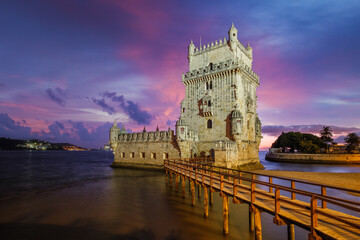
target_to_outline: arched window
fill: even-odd
[[[211,107],[211,101],[209,99],[208,103],[208,107]]]
[[[209,119],[207,122],[207,128],[210,129],[212,128],[212,120]]]
[[[209,66],[210,66],[210,70],[213,70],[213,63],[210,63]]]
[[[209,88],[209,85],[207,81],[206,83],[206,90],[210,89]]]
[[[209,88],[212,89],[212,81],[210,81],[210,83]]]

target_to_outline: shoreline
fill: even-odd
[[[275,177],[282,177],[291,178],[322,184],[326,183],[326,185],[343,188],[346,188],[355,190],[360,191],[360,181],[355,181],[360,178],[360,173],[343,173],[321,172],[305,172],[289,171],[267,170],[255,170],[254,173],[271,175]]]
[[[360,164],[360,154],[314,154],[294,153],[267,153],[265,156],[265,160],[270,161],[278,162],[299,163],[309,164],[313,163],[320,164]]]

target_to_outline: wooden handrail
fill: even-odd
[[[282,190],[287,191],[293,194],[298,194],[310,197],[314,195],[320,200],[330,202],[331,200],[331,203],[352,210],[357,209],[359,208],[354,208],[351,206],[340,204],[339,201],[345,202],[349,204],[356,205],[360,205],[360,203],[344,199],[342,199],[330,196],[326,196],[319,194],[307,191],[301,190],[295,188],[291,188],[284,186],[276,184],[264,182],[259,180],[253,179],[255,173],[247,172],[248,173],[252,174],[252,179],[247,178],[245,177],[241,177],[237,175],[225,173],[220,171],[213,170],[209,169],[211,170],[206,170],[212,173],[220,174],[219,178],[213,175],[212,178],[220,180],[221,176],[225,176],[229,177],[229,176],[251,183],[253,182],[257,184],[266,186],[274,188],[278,188]],[[204,169],[201,167],[195,167],[188,164],[182,163],[177,162],[176,164],[184,165],[186,166],[190,166],[194,169]],[[232,182],[224,179],[222,181],[227,183],[232,184]],[[314,183],[313,185],[319,186],[323,186]],[[359,209],[354,211],[359,211],[360,213]]]

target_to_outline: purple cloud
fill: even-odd
[[[18,138],[29,138],[32,136],[30,127],[26,127],[22,125],[14,120],[6,113],[0,113],[0,135],[1,137]]]
[[[115,113],[116,112],[114,108],[106,103],[105,100],[106,99],[101,99],[91,98],[91,99],[93,102],[94,103],[102,108],[102,110],[103,110],[111,115]]]
[[[65,92],[60,88],[57,87],[55,90],[53,90],[50,88],[49,87],[46,91],[48,98],[52,100],[54,102],[63,107],[65,106],[65,101],[63,97],[65,96]]]
[[[110,99],[113,103],[119,103],[119,107],[127,113],[131,119],[135,121],[138,125],[139,124],[149,125],[153,117],[152,116],[148,111],[141,109],[141,108],[138,103],[136,103],[130,100],[126,100],[124,96],[122,95],[118,95],[114,92],[109,92],[107,91],[101,94],[104,98]],[[105,109],[109,111],[109,107],[111,108],[110,110],[114,110],[113,108],[107,105],[104,100],[105,99],[97,99],[97,102],[101,102],[102,104],[106,104],[106,108]],[[112,111],[113,114],[116,111]]]

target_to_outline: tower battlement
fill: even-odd
[[[190,71],[185,74],[182,74],[182,81],[183,81],[185,85],[187,81],[191,81],[192,80],[209,76],[209,74],[217,74],[225,71],[232,70],[240,70],[246,72],[255,82],[259,84],[259,76],[248,66],[244,63],[244,61],[237,62],[229,60],[226,61],[217,63],[213,63],[210,67],[210,65],[196,69],[195,69],[190,72]]]

